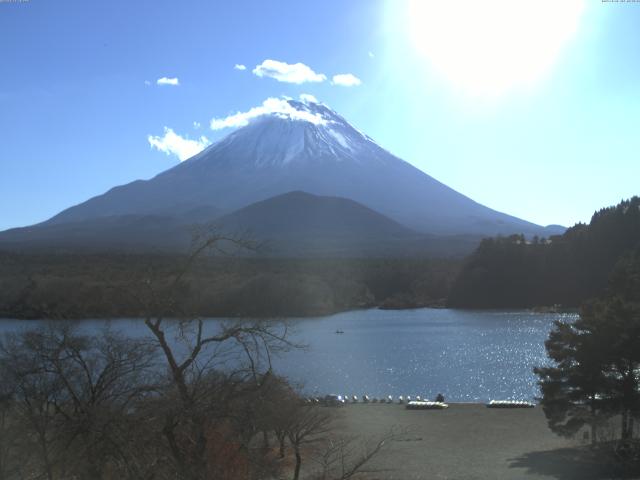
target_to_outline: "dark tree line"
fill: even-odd
[[[576,308],[588,299],[601,295],[607,286],[607,282],[615,264],[622,255],[640,245],[640,197],[635,197],[612,207],[603,209],[594,214],[589,225],[579,224],[569,229],[561,236],[555,236],[548,239],[527,239],[521,235],[485,239],[465,263],[453,285],[447,303],[454,307],[477,308],[505,308],[562,305]]]
[[[182,295],[177,299],[181,308],[205,316],[246,316],[259,317],[319,315],[386,304],[397,307],[442,304],[459,269],[460,260],[421,259],[307,259],[227,257],[217,256],[202,258],[183,278]],[[145,273],[152,277],[157,291],[170,290],[174,272],[184,264],[185,255],[81,255],[77,254],[37,255],[4,254],[0,253],[0,318],[42,318],[52,311],[66,318],[108,318],[144,316],[146,312],[134,298],[121,292],[130,287],[131,279]]]

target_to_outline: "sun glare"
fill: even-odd
[[[477,1],[473,0],[449,2],[441,0],[409,0],[408,21],[411,39],[418,53],[426,58],[434,68],[458,87],[473,95],[497,96],[515,87],[528,86],[540,78],[550,69],[563,47],[575,34],[584,8],[584,0],[539,0],[533,1],[489,0]]]

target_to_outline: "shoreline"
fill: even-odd
[[[328,317],[344,313],[365,311],[369,310],[394,311],[400,312],[414,310],[449,310],[469,312],[499,312],[503,313],[516,312],[524,312],[541,315],[548,314],[579,314],[579,308],[565,308],[555,311],[544,307],[526,308],[474,308],[452,307],[444,305],[432,305],[388,308],[381,304],[356,308],[338,309],[320,313],[298,314],[274,316],[214,315],[198,315],[199,318],[210,319],[267,320],[284,320],[307,319],[322,317]],[[30,321],[68,321],[99,320],[108,321],[145,319],[141,316],[102,316],[98,315],[82,316],[72,316],[64,318],[47,318],[32,316],[9,315],[2,312],[0,316],[0,321],[7,320]]]

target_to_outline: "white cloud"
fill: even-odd
[[[370,58],[374,58],[375,56],[373,52],[369,51],[368,54],[368,55]]]
[[[181,162],[199,153],[211,143],[204,135],[196,140],[185,138],[177,134],[170,128],[164,126],[164,136],[156,136],[148,135],[147,139],[151,147],[163,152],[168,155],[172,154],[177,156]]]
[[[316,97],[310,94],[304,93],[299,95],[300,102],[301,101],[305,103],[319,103]]]
[[[350,73],[344,74],[337,74],[332,77],[332,85],[337,85],[349,87],[356,86],[360,85],[362,83],[360,79],[354,75]]]
[[[195,129],[199,129],[201,127],[201,123],[196,121],[193,122],[193,126]]]
[[[275,60],[267,59],[253,69],[253,73],[259,77],[269,77],[281,82],[300,84],[308,82],[323,82],[327,78],[324,74],[316,73],[309,67],[303,63],[289,64]]]
[[[246,70],[246,66],[243,64],[235,64],[234,67],[234,69],[242,71]]]
[[[299,110],[293,107],[286,99],[270,97],[263,102],[260,106],[254,107],[245,112],[239,112],[224,118],[212,119],[210,123],[210,129],[216,130],[246,126],[251,120],[264,115],[274,115],[281,118],[307,121],[319,125],[323,125],[328,122],[319,113],[312,113],[306,110]]]
[[[165,85],[178,86],[179,84],[179,79],[176,77],[170,78],[166,77],[162,77],[156,80],[157,85]]]

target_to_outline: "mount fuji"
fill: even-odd
[[[15,229],[0,234],[0,245],[8,240],[14,244],[30,240],[45,232],[64,244],[66,230],[93,229],[97,224],[120,225],[117,219],[126,219],[127,226],[141,223],[133,219],[146,218],[152,225],[155,239],[164,221],[173,228],[178,225],[229,217],[235,211],[289,192],[305,192],[315,198],[337,197],[353,201],[409,231],[418,234],[488,236],[517,233],[546,236],[563,232],[562,227],[543,227],[486,207],[448,187],[384,149],[323,103],[280,100],[283,108],[256,116],[222,139],[191,158],[149,180],[139,180],[113,188],[107,192],[65,210],[43,223],[22,229]],[[271,215],[288,215],[284,206]]]

